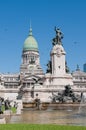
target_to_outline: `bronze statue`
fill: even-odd
[[[63,39],[63,35],[59,28],[57,28],[55,27],[56,36],[57,37],[53,38],[52,43],[54,45],[58,44],[62,44],[61,39]]]

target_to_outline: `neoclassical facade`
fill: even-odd
[[[72,72],[73,80],[74,85],[76,89],[80,89],[84,91],[86,91],[85,88],[86,90],[86,73],[80,70],[78,65],[76,71]]]
[[[40,61],[40,57],[39,53],[38,44],[35,38],[32,33],[32,29],[30,26],[29,34],[27,38],[25,39],[22,51],[22,62],[20,66],[20,73],[16,73],[12,74],[9,73],[5,74],[0,73],[0,96],[5,98],[16,99],[22,99],[23,102],[31,102],[36,98],[40,98],[42,102],[50,102],[49,96],[53,95],[52,94],[52,92],[57,92],[61,90],[63,90],[65,85],[71,85],[71,86],[74,91],[78,91],[80,94],[83,90],[84,93],[86,90],[86,73],[81,71],[78,69],[74,72],[72,74],[67,71],[66,57],[66,53],[62,44],[62,41],[63,35],[59,28],[55,28],[55,36],[52,40],[52,46],[50,54],[50,61],[48,65],[48,69],[47,73],[44,74],[42,67],[41,69]]]

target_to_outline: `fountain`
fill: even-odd
[[[57,92],[59,93],[53,92],[52,91],[52,96],[48,97],[51,98],[51,104],[49,106],[51,105],[55,107],[52,108],[57,109],[59,109],[62,110],[60,109],[65,110],[63,109],[67,110],[71,110],[76,108],[79,107],[81,100],[81,95],[77,94],[74,92],[72,91],[74,90],[72,90],[70,85],[66,85],[64,90]]]
[[[36,94],[36,97],[34,99],[35,107],[27,110],[31,110],[29,111],[25,111],[25,110],[21,112],[19,108],[18,109],[17,113],[10,116],[6,119],[6,123],[38,123],[42,124],[51,123],[65,125],[63,124],[76,125],[86,125],[86,115],[84,113],[86,111],[83,111],[83,103],[85,107],[85,100],[86,102],[85,95],[86,94],[81,93],[81,95],[76,95],[73,91],[69,85],[65,86],[64,90],[63,90],[60,92],[56,93],[52,92],[52,96],[50,97],[52,100],[52,102],[48,105],[50,106],[46,105],[48,106],[46,111],[42,110],[43,104],[38,96],[38,94]],[[70,104],[72,104],[72,106],[78,104],[77,110],[76,108],[75,110],[75,106],[74,109],[71,110],[73,111],[67,111],[71,108]],[[79,111],[77,115],[78,108],[79,107]],[[65,110],[64,108],[64,104],[65,106]],[[61,109],[58,110],[57,109],[59,108]],[[33,97],[33,92],[32,95]],[[80,105],[80,107],[78,106]],[[61,107],[62,108],[63,108],[62,110]],[[55,109],[56,107],[56,110]],[[83,116],[82,114],[83,113]]]
[[[83,93],[81,93],[81,100],[78,112],[79,115],[83,115],[86,116],[86,95]]]

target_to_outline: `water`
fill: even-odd
[[[82,97],[79,108],[78,113],[80,115],[86,116],[86,95],[82,94]]]
[[[61,125],[59,124],[64,125],[77,125],[86,126],[86,116],[84,115],[77,114],[77,110],[49,110],[51,109],[44,111],[43,110],[39,111],[37,110],[33,111],[35,110],[31,110],[27,111],[29,110],[22,111],[22,114],[21,115],[17,115],[7,116],[6,118],[6,122],[9,123],[26,123],[31,124],[29,123],[34,124],[57,124]]]

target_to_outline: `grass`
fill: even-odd
[[[55,125],[49,124],[45,125],[37,124],[3,124],[5,125],[1,124],[0,126],[0,130],[86,130],[86,127],[82,126],[67,126]]]

